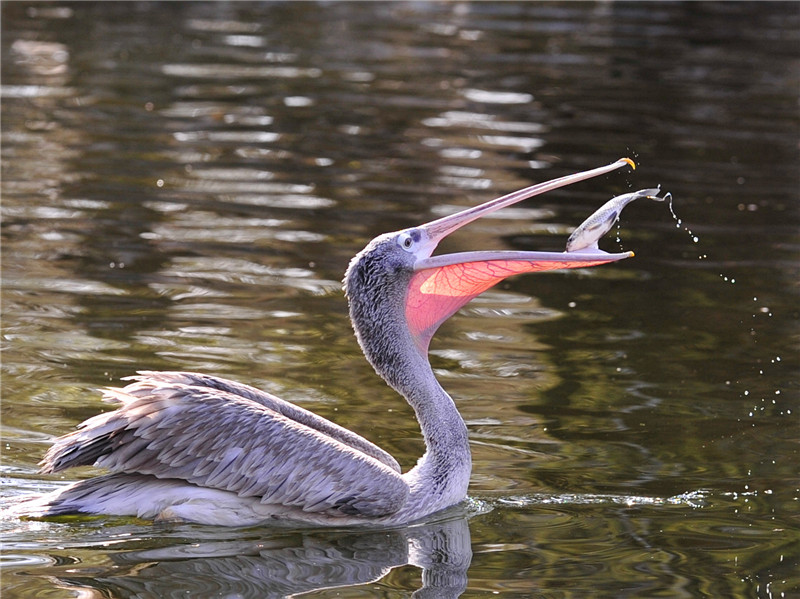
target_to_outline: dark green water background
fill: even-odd
[[[279,597],[308,591],[308,597],[409,597],[502,597],[800,597],[799,314],[800,202],[798,92],[800,88],[800,3],[55,3],[2,3],[2,507],[93,471],[44,478],[35,465],[54,438],[105,408],[95,390],[143,368],[206,371],[264,388],[347,426],[385,447],[409,468],[423,451],[419,431],[408,406],[375,376],[353,339],[339,282],[350,257],[378,233],[409,226],[532,183],[631,156],[640,166],[537,198],[462,230],[441,251],[488,249],[561,250],[571,229],[617,192],[660,185],[674,195],[679,227],[664,204],[641,201],[626,208],[619,231],[600,242],[606,250],[634,249],[637,258],[597,269],[513,278],[471,303],[443,327],[432,344],[431,362],[468,422],[474,458],[470,505],[440,523],[380,533],[173,526],[111,518],[52,523],[3,518],[2,597]]]

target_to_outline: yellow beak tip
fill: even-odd
[[[624,161],[631,166],[631,167],[634,171],[636,169],[636,165],[634,161],[632,159],[628,158],[622,158],[623,162]]]

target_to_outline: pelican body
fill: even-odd
[[[21,512],[32,518],[77,513],[138,516],[147,519],[238,526],[283,520],[310,525],[399,525],[419,520],[465,500],[471,471],[468,430],[454,403],[435,378],[427,357],[429,342],[439,325],[467,302],[506,277],[526,272],[595,266],[629,257],[630,253],[609,254],[595,249],[576,254],[553,252],[484,251],[431,256],[438,243],[456,229],[491,212],[533,196],[633,164],[628,158],[615,163],[532,186],[423,225],[378,236],[353,258],[345,274],[344,287],[356,336],[366,357],[378,374],[413,406],[425,443],[425,453],[405,474],[392,456],[362,437],[311,412],[255,388],[213,376],[189,372],[138,372],[125,387],[105,389],[104,399],[117,405],[116,409],[87,419],[73,432],[58,439],[40,462],[44,473],[56,473],[74,466],[93,465],[107,469],[110,473],[77,482],[23,505]]]

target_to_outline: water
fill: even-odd
[[[96,390],[140,368],[203,370],[261,387],[366,435],[411,467],[423,449],[410,409],[373,374],[353,339],[339,282],[349,259],[372,237],[550,178],[631,156],[640,165],[634,174],[617,173],[543,196],[473,224],[443,245],[441,252],[492,249],[561,250],[571,230],[612,195],[658,185],[673,194],[679,225],[660,204],[634,203],[623,214],[617,243],[609,233],[600,247],[636,251],[635,259],[587,271],[530,275],[508,280],[465,307],[433,340],[431,361],[468,422],[474,459],[470,501],[439,522],[383,533],[171,526],[114,518],[28,523],[4,517],[3,597],[115,597],[222,596],[406,597],[419,588],[436,597],[799,597],[800,593],[798,313],[798,44],[798,4],[620,3],[151,3],[76,4],[15,2],[2,5],[3,415],[3,505],[93,473],[87,469],[49,478],[37,474],[35,465],[55,437],[105,408]]]

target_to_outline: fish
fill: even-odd
[[[671,193],[667,192],[664,196],[657,196],[661,191],[660,186],[656,188],[649,188],[616,196],[607,202],[590,216],[570,234],[566,244],[566,253],[579,252],[585,250],[599,250],[598,243],[599,239],[608,232],[617,221],[622,210],[628,203],[638,199],[645,198],[661,202],[672,198]]]

